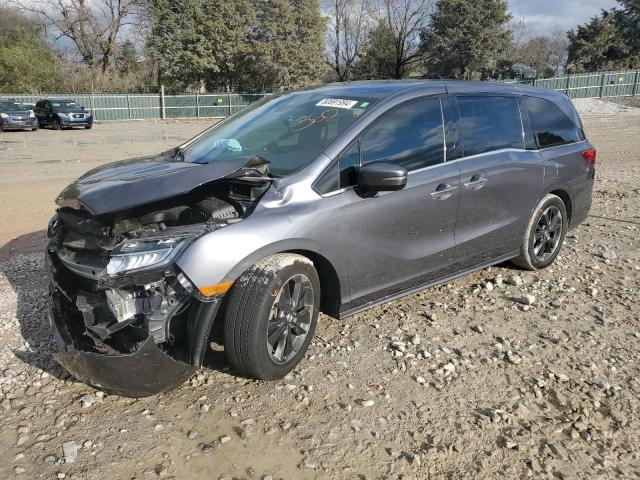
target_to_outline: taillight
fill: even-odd
[[[583,159],[588,163],[595,165],[597,156],[597,152],[595,148],[594,148],[581,152]]]

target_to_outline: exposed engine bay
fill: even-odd
[[[205,233],[224,228],[249,216],[262,195],[270,188],[272,179],[266,176],[266,169],[251,168],[236,173],[232,176],[204,184],[185,194],[112,213],[94,215],[85,209],[65,206],[59,209],[49,225],[48,262],[49,266],[51,318],[58,342],[69,352],[113,356],[154,352],[152,343],[170,361],[199,366],[204,354],[190,340],[201,322],[211,324],[213,320],[198,317],[215,314],[220,297],[203,295],[174,264],[173,260],[196,239]],[[81,361],[58,359],[71,372],[88,368],[85,356]]]

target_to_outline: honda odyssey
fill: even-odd
[[[109,164],[89,172],[66,188],[56,200],[59,209],[49,223],[47,257],[50,282],[50,319],[60,351],[56,359],[72,374],[91,385],[128,396],[150,395],[177,386],[201,366],[212,337],[222,343],[230,364],[239,374],[259,379],[281,379],[299,363],[313,337],[319,312],[338,319],[509,259],[521,268],[536,270],[549,266],[559,254],[566,232],[586,219],[591,203],[597,152],[587,140],[575,108],[565,95],[550,90],[480,82],[418,81],[387,81],[331,85],[268,98],[245,109],[176,148],[159,155]]]

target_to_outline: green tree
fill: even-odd
[[[132,41],[126,40],[123,44],[119,46],[118,54],[116,58],[116,64],[120,73],[125,74],[131,73],[136,71],[139,63],[138,58],[138,54],[135,46]]]
[[[176,0],[149,0],[150,33],[148,44],[158,68],[160,81],[176,89],[182,89],[187,87],[234,90],[266,90],[296,87],[318,81],[324,70],[324,46],[325,24],[321,14],[318,0]]]
[[[622,11],[618,13],[618,20],[624,38],[630,51],[629,53],[634,57],[632,64],[634,68],[640,67],[640,0],[618,0],[623,7]]]
[[[60,76],[53,54],[46,45],[40,25],[14,10],[0,6],[0,60],[0,91],[15,93],[28,93],[54,90],[58,84]]]
[[[628,58],[628,50],[618,24],[615,12],[604,11],[599,17],[594,17],[589,23],[577,27],[577,30],[568,32],[569,46],[568,66],[567,71],[574,72],[595,71],[621,68]]]
[[[393,31],[385,21],[381,20],[371,32],[368,41],[367,49],[360,60],[355,64],[353,77],[359,79],[389,79],[396,78],[396,65],[394,60],[396,51]],[[407,71],[401,71],[398,76],[401,78],[407,74]]]
[[[244,76],[239,86],[245,90],[263,91],[294,88],[315,83],[320,79],[327,68],[324,59],[324,44],[326,25],[320,11],[319,0],[253,0],[256,13],[255,24],[252,29],[250,53],[241,69]]]
[[[512,43],[511,31],[507,28],[511,17],[505,0],[437,0],[429,27],[423,32],[422,41],[426,56],[425,67],[429,76],[443,78],[484,79],[498,75],[504,66],[502,60]]]
[[[623,8],[604,11],[598,16],[593,18],[587,23],[568,32],[569,46],[569,53],[567,65],[567,71],[575,72],[636,68],[640,68],[640,0],[618,0]]]
[[[239,79],[236,73],[250,49],[249,34],[255,18],[251,0],[149,0],[147,8],[150,25],[148,44],[157,64],[159,81],[174,89],[195,88],[201,89],[206,86],[219,86],[232,90]]]

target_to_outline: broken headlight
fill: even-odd
[[[164,238],[160,239],[150,239],[128,240],[119,245],[113,252],[106,269],[107,275],[116,275],[126,272],[137,271],[152,268],[159,268],[164,267],[171,263],[176,256],[180,253],[187,243],[185,238]]]

